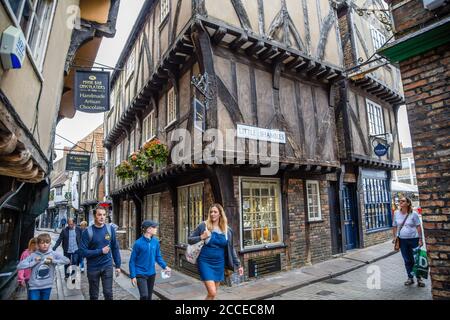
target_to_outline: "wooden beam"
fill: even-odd
[[[264,61],[270,58],[275,54],[279,51],[278,50],[277,48],[272,46],[273,45],[268,45],[266,48],[266,50],[262,52],[258,55],[260,60]]]
[[[263,48],[264,48],[264,42],[262,41],[258,41],[256,42],[245,50],[246,54],[250,56],[252,56],[256,54],[258,52]]]
[[[230,49],[236,51],[240,49],[248,40],[248,36],[246,34],[242,33],[241,32],[240,36],[236,37],[236,39],[231,42],[229,46]]]
[[[231,0],[232,3],[238,17],[240,21],[242,28],[247,31],[252,29],[251,25],[250,20],[241,0]]]
[[[218,45],[222,40],[225,36],[227,32],[227,30],[226,28],[221,26],[215,32],[212,38],[213,43],[216,45]]]

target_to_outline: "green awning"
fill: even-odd
[[[394,63],[398,63],[438,47],[450,42],[450,17],[446,18],[446,19],[408,35],[380,49],[377,53]]]

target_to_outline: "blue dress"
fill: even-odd
[[[210,238],[209,242],[204,245],[201,251],[197,260],[198,268],[200,275],[201,281],[212,281],[219,282],[224,280],[225,258],[225,249],[227,245],[227,240],[224,234],[213,231]]]

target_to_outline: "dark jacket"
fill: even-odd
[[[225,268],[229,270],[234,270],[240,266],[240,260],[238,259],[236,251],[233,246],[233,234],[230,227],[228,227],[228,235],[227,233],[228,243],[227,248],[225,251]],[[188,238],[188,243],[192,245],[201,241],[201,235],[206,229],[206,223],[202,222],[190,235]]]
[[[66,227],[61,231],[60,235],[53,248],[53,251],[57,251],[56,250],[61,243],[62,241],[62,245],[64,253],[65,254],[67,253],[69,244],[69,227]],[[81,237],[82,231],[80,227],[76,226],[75,225],[76,240],[78,248],[79,250],[81,243]]]

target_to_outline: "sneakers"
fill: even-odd
[[[408,286],[414,284],[414,282],[413,278],[408,278],[408,280],[403,284],[406,286]]]
[[[425,287],[425,284],[421,278],[417,278],[417,283],[418,287]]]

